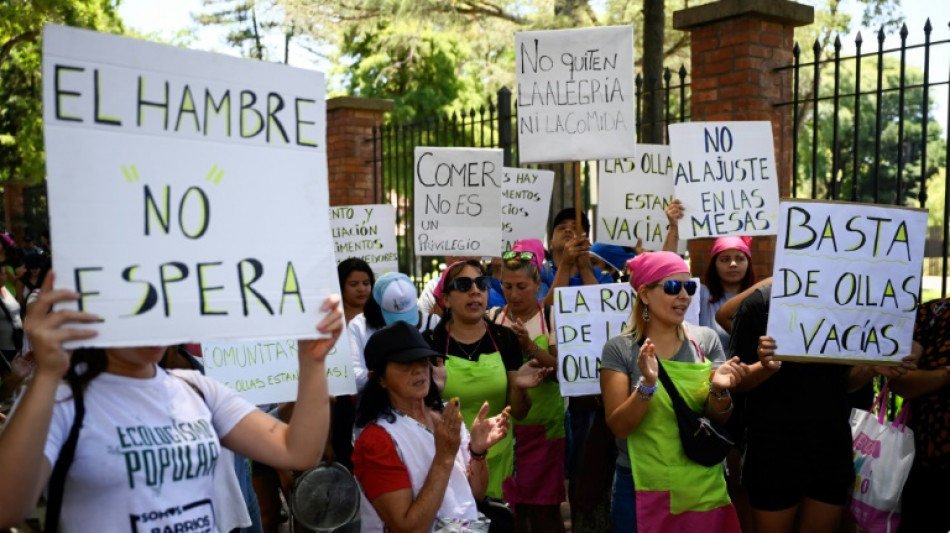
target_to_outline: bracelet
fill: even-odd
[[[487,449],[480,454],[475,453],[472,448],[470,443],[469,445],[469,451],[471,459],[477,461],[483,461],[486,459],[488,451]]]
[[[729,389],[724,389],[720,391],[715,391],[712,385],[710,383],[709,391],[709,395],[718,400],[726,399],[731,397]]]
[[[725,414],[731,411],[734,407],[734,403],[730,396],[730,401],[728,405],[725,409],[720,410],[716,410],[717,414]]]
[[[650,387],[643,385],[642,377],[635,389],[637,395],[641,400],[648,401],[652,399],[658,388],[658,384],[656,383]]]

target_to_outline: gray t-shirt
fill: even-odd
[[[637,362],[640,346],[633,343],[633,337],[629,335],[620,335],[609,340],[604,346],[601,359],[601,371],[608,370],[625,373],[629,378],[629,392],[632,393],[641,376]],[[727,360],[717,334],[709,328],[691,325],[687,325],[687,330],[690,336],[700,348],[705,358],[712,362],[713,367],[717,367]],[[702,358],[696,351],[691,341],[685,340],[679,350],[670,360],[682,362],[701,362]],[[617,439],[617,445],[619,453],[617,460],[618,465],[630,468],[630,464],[627,448],[626,439]]]

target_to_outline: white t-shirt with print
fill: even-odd
[[[204,400],[183,380],[159,368],[152,379],[137,379],[105,373],[93,379],[84,391],[85,414],[74,460],[67,474],[60,520],[60,531],[127,531],[137,533],[159,533],[183,531],[212,533],[216,531],[212,504],[214,468],[232,468],[231,464],[217,465],[221,447],[218,435],[224,436],[255,407],[221,384],[192,371],[176,371],[195,384],[204,396]],[[44,453],[53,466],[74,420],[75,410],[69,387],[65,383],[60,385]]]

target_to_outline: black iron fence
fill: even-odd
[[[435,273],[444,257],[416,257],[413,245],[413,154],[416,146],[501,148],[506,166],[519,167],[517,102],[508,88],[502,88],[482,106],[452,113],[425,117],[402,124],[390,123],[374,129],[372,138],[375,167],[380,173],[374,181],[381,186],[377,191],[377,201],[394,205],[396,209],[396,226],[400,271],[409,274],[420,287]],[[636,124],[639,139],[647,128],[664,132],[657,143],[668,144],[666,125],[688,120],[689,74],[684,66],[675,71],[668,68],[659,76],[650,76],[645,80],[641,73],[635,77]],[[564,207],[571,207],[577,204],[591,206],[593,176],[596,172],[596,161],[525,165],[533,168],[551,170],[556,175],[551,210],[552,215]],[[658,92],[663,104],[661,110],[645,111],[644,101]],[[575,179],[580,179],[582,199],[575,201],[573,185]],[[548,220],[537,222],[548,227]]]
[[[929,231],[926,249],[925,276],[940,276],[939,292],[947,296],[950,189],[946,172],[940,177],[940,169],[950,168],[950,154],[946,148],[950,139],[950,127],[944,132],[934,114],[938,106],[934,99],[943,91],[950,102],[950,63],[937,64],[933,59],[935,49],[950,50],[950,39],[932,40],[932,24],[928,20],[923,29],[923,43],[907,45],[910,32],[905,25],[900,29],[900,46],[885,48],[886,35],[882,30],[875,33],[876,43],[867,48],[860,31],[854,41],[854,53],[843,54],[843,42],[837,37],[829,49],[816,41],[811,48],[809,62],[796,42],[793,64],[780,69],[793,71],[792,100],[776,104],[793,108],[793,172],[791,186],[794,196],[881,204],[890,204],[934,209],[939,226]],[[943,198],[929,198],[928,189],[936,179],[943,179]],[[910,54],[923,59],[922,63],[907,61]]]

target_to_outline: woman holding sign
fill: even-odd
[[[215,531],[218,523],[213,503],[220,446],[279,468],[303,470],[319,462],[328,429],[329,411],[325,359],[340,334],[343,322],[337,297],[328,298],[321,308],[326,314],[315,329],[329,338],[299,342],[299,376],[298,405],[289,424],[275,420],[215,381],[190,371],[167,372],[157,366],[165,353],[165,346],[151,346],[78,351],[72,355],[62,347],[65,342],[89,340],[97,335],[94,330],[73,328],[73,324],[97,322],[97,315],[65,309],[51,311],[53,304],[77,300],[78,294],[63,290],[52,290],[54,276],[50,273],[35,304],[30,307],[25,323],[35,356],[35,374],[0,437],[0,527],[15,525],[30,512],[48,485],[48,521],[63,531]]]
[[[492,323],[485,319],[490,281],[480,262],[470,260],[453,264],[446,269],[437,288],[437,297],[442,300],[445,313],[442,320],[427,339],[432,349],[446,355],[443,398],[458,397],[461,401],[461,412],[467,426],[471,427],[481,406],[486,400],[489,404],[488,416],[495,416],[510,404],[512,416],[518,420],[524,419],[532,405],[527,390],[538,386],[551,370],[543,368],[535,361],[523,363],[521,346],[515,333],[509,329]],[[487,458],[490,473],[487,495],[496,498],[503,498],[502,482],[512,474],[514,450],[510,433],[503,441],[492,447]]]
[[[552,532],[565,531],[559,504],[565,500],[564,475],[566,447],[564,398],[560,395],[559,386],[553,376],[529,391],[532,407],[525,419],[515,422],[514,435],[517,445],[515,457],[515,474],[506,481],[503,488],[507,502],[514,505],[518,531],[539,531]],[[555,369],[557,364],[556,339],[550,320],[550,308],[542,308],[536,299],[541,285],[540,275],[543,259],[543,245],[537,238],[517,241],[510,252],[504,252],[501,276],[502,287],[507,305],[493,309],[488,313],[493,323],[509,327],[517,335],[524,362],[537,361],[544,367]]]
[[[618,439],[619,453],[612,504],[615,531],[634,531],[632,523],[640,533],[686,531],[739,532],[739,522],[727,493],[722,464],[703,466],[687,457],[680,441],[676,415],[667,389],[658,381],[665,372],[689,407],[720,423],[728,418],[732,409],[731,391],[748,371],[736,358],[726,361],[718,336],[708,328],[684,325],[684,316],[697,286],[690,278],[689,266],[672,251],[640,254],[628,263],[636,296],[628,328],[623,334],[608,341],[603,350],[601,384],[607,423]]]

